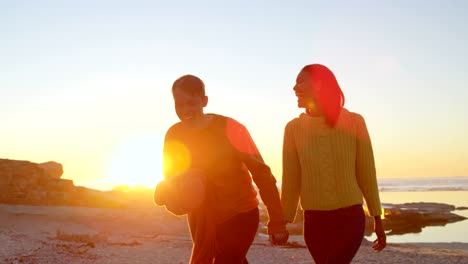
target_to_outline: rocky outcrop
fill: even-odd
[[[89,207],[126,207],[126,202],[113,193],[99,191],[82,187],[75,186],[72,180],[65,179],[61,179],[63,172],[63,168],[61,164],[52,161],[40,164],[27,161],[3,159],[0,159],[0,203],[13,204],[40,205],[88,206]]]
[[[397,235],[411,233],[420,233],[424,227],[431,226],[444,226],[447,224],[465,220],[466,218],[451,212],[457,209],[455,206],[441,203],[433,203],[419,202],[417,203],[391,204],[383,204],[385,212],[383,222],[385,230],[389,231],[387,235]]]
[[[48,176],[56,179],[60,179],[63,173],[63,168],[62,164],[52,161],[48,161],[50,162],[41,163],[37,165],[48,175]]]
[[[424,227],[431,226],[444,226],[447,224],[465,220],[465,217],[453,213],[454,210],[460,210],[464,208],[456,208],[455,206],[441,203],[430,203],[421,202],[417,203],[393,204],[383,204],[384,210],[384,218],[382,219],[383,225],[387,235],[398,235],[412,233],[420,233]],[[301,210],[298,209],[295,222],[287,225],[289,232],[294,235],[301,235],[303,232],[303,215]],[[374,221],[372,217],[366,217],[366,235],[369,236],[373,233],[373,227]],[[264,223],[269,220],[266,211],[262,203],[261,220]],[[266,226],[263,224],[262,232],[266,232]]]

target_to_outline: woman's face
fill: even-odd
[[[298,99],[297,101],[298,103],[298,107],[301,108],[314,109],[316,106],[316,98],[315,98],[313,86],[312,81],[308,73],[304,71],[301,71],[298,75],[296,81],[296,83],[293,89]]]

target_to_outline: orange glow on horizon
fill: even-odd
[[[122,186],[127,185],[131,188],[138,186],[155,187],[157,183],[163,179],[162,169],[163,165],[162,150],[162,139],[164,138],[159,135],[149,134],[136,135],[129,138],[115,146],[108,158],[104,174],[104,178],[99,180],[100,183],[116,186]]]
[[[128,185],[119,185],[113,188],[112,190],[115,191],[119,191],[127,193],[130,192],[139,192],[152,191],[155,187],[156,186],[151,186],[141,185],[140,184],[132,186]]]

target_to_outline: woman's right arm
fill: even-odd
[[[361,115],[357,114],[356,117],[357,134],[356,159],[356,176],[358,184],[366,201],[370,216],[380,216],[382,212],[381,209],[375,164],[371,141],[365,121]]]
[[[291,123],[288,123],[285,128],[283,143],[283,155],[282,159],[283,161],[282,168],[283,166],[282,180],[282,184],[281,201],[284,209],[285,221],[291,223],[293,222],[295,218],[299,200],[300,195],[301,183],[301,169],[298,155],[296,146],[294,140]]]
[[[357,115],[357,139],[356,162],[356,172],[357,180],[367,204],[369,214],[374,217],[374,230],[378,238],[374,242],[373,248],[378,251],[380,251],[386,247],[386,235],[382,224],[381,215],[382,213],[378,188],[375,165],[372,146],[370,138],[364,118],[360,115]]]

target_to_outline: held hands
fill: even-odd
[[[289,235],[288,231],[286,231],[284,232],[274,233],[269,235],[269,240],[271,245],[273,246],[278,245],[278,246],[286,244],[287,240],[288,242]]]
[[[386,246],[386,236],[382,223],[382,219],[381,221],[380,216],[375,216],[374,221],[374,230],[377,236],[377,239],[372,243],[374,243],[373,248],[374,250],[379,251],[383,250]]]

